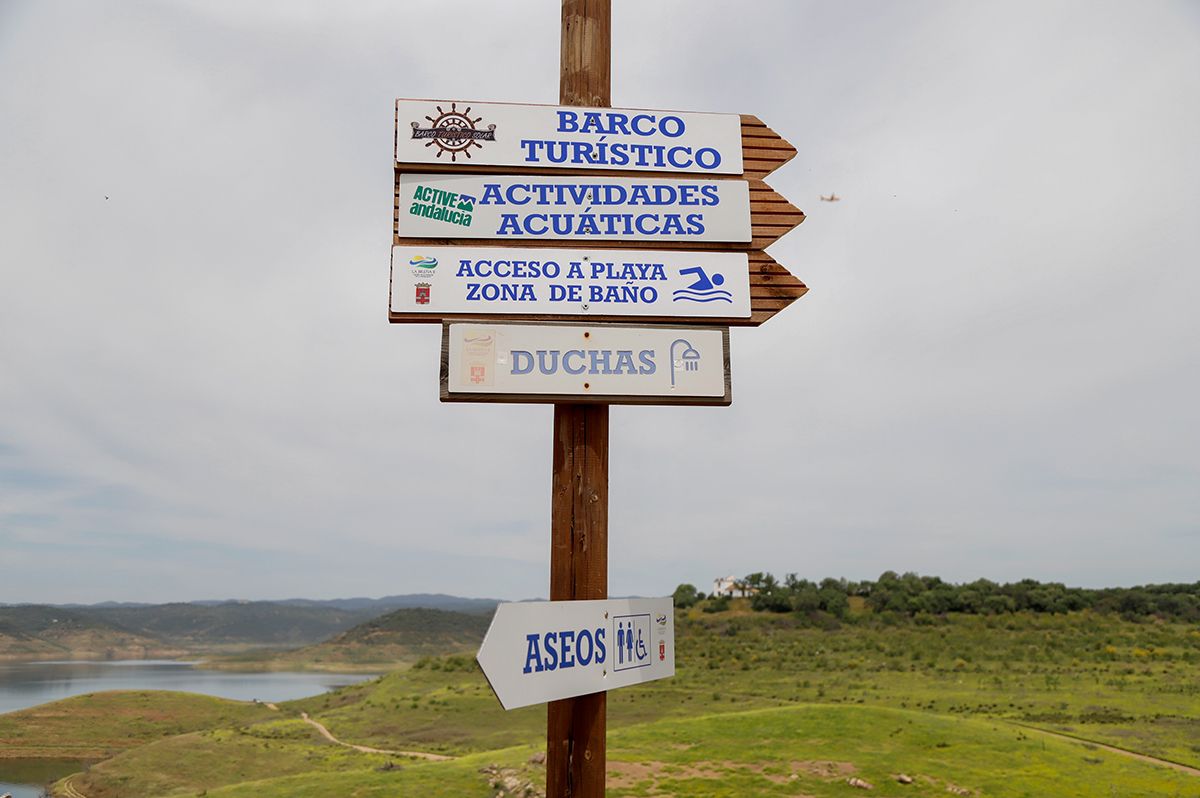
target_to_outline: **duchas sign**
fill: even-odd
[[[731,242],[750,242],[751,226],[748,183],[741,180],[713,180],[645,178],[509,176],[405,173],[399,176],[396,236],[432,239],[503,239],[515,242],[554,239]]]
[[[729,404],[731,397],[727,370],[728,328],[694,327],[684,328],[573,324],[495,324],[463,322],[445,324],[444,401],[471,401],[480,394],[520,401],[604,401],[612,403],[653,404],[689,403]]]
[[[743,172],[740,117],[736,115],[704,113],[401,99],[396,102],[395,162],[456,165],[657,171],[735,175]]]
[[[657,250],[394,246],[392,251],[391,312],[398,314],[460,315],[499,314],[708,318],[747,318],[751,313],[747,254],[732,252],[677,252]]]

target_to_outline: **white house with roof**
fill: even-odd
[[[727,595],[733,597],[735,590],[739,589],[738,578],[732,576],[720,577],[714,580],[713,596]]]

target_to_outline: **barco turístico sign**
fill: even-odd
[[[400,99],[396,101],[395,162],[400,163],[517,167],[578,170],[594,169],[735,175],[743,173],[741,120],[738,115],[726,114],[470,102]]]

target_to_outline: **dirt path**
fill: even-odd
[[[306,712],[302,712],[301,717],[305,722],[315,727],[324,738],[334,743],[360,752],[392,755],[419,758],[434,761],[447,761],[453,759],[453,757],[425,752],[388,750],[347,743],[338,739],[321,723],[309,717]]]
[[[1193,767],[1143,754],[1064,733],[1052,731],[1019,723],[1012,723],[1023,729],[1064,740],[1080,743],[1095,747],[1097,749],[1165,767],[1194,776],[1200,777],[1200,768]]]
[[[74,783],[77,774],[65,778],[61,785],[61,794],[66,798],[87,798],[75,788]]]

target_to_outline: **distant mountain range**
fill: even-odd
[[[459,612],[491,613],[500,601],[496,599],[459,597],[445,594],[419,593],[387,596],[379,598],[359,597],[329,599],[323,600],[317,599],[295,598],[271,600],[215,599],[163,604],[107,601],[90,604],[71,603],[55,604],[9,603],[0,602],[0,607],[41,606],[77,609],[143,608],[186,605],[206,606],[210,607],[231,604],[274,604],[310,607],[326,607],[354,612],[374,610],[385,612],[396,609],[417,608],[440,609]]]
[[[391,632],[402,632],[403,642],[393,636],[389,643],[413,652],[457,647],[482,634],[498,601],[436,594],[411,594],[377,598],[354,598],[323,600],[293,599],[278,601],[204,601],[164,604],[104,602],[92,605],[0,605],[0,659],[53,658],[85,658],[110,659],[181,656],[192,653],[253,648],[291,648],[312,646],[393,611],[438,610],[442,615],[417,613],[403,623],[395,620],[386,625]]]

